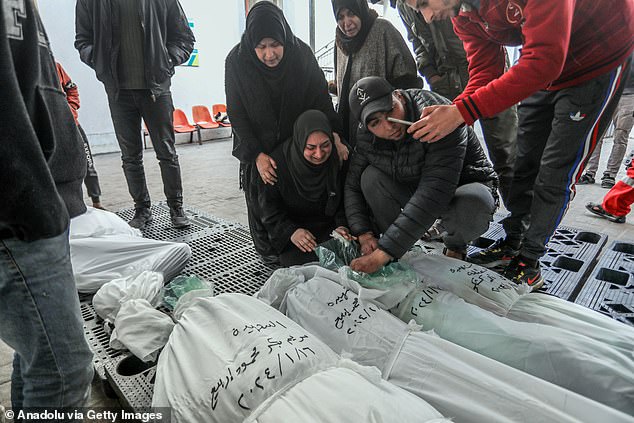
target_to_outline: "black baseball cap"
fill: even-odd
[[[360,79],[352,88],[349,94],[349,105],[351,113],[364,127],[369,117],[376,112],[389,112],[392,108],[392,93],[394,89],[387,80],[381,77],[371,76]]]

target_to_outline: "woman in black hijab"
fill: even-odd
[[[422,88],[422,81],[418,78],[415,62],[409,49],[398,30],[388,21],[378,17],[377,13],[369,8],[367,0],[332,0],[333,12],[337,23],[335,55],[334,59],[335,77],[339,101],[338,110],[343,122],[344,132],[343,136],[353,145],[355,144],[355,129],[358,124],[350,115],[348,101],[349,90],[358,80],[368,76],[379,76],[385,78],[394,88]]]
[[[265,262],[277,262],[277,255],[272,247],[269,234],[262,224],[258,203],[258,191],[262,184],[272,185],[276,183],[280,165],[269,155],[278,145],[291,136],[293,124],[302,112],[309,109],[318,109],[326,115],[335,132],[341,133],[341,123],[333,108],[325,78],[309,46],[294,36],[281,10],[271,2],[260,2],[252,7],[247,17],[246,28],[240,43],[233,48],[226,59],[225,82],[228,115],[232,123],[233,137],[233,155],[240,160],[240,181],[245,193],[250,231],[257,251]],[[337,141],[337,151],[347,158],[347,149]]]
[[[314,252],[316,245],[327,240],[334,229],[344,236],[349,237],[342,200],[342,164],[335,150],[332,129],[327,117],[321,111],[307,110],[297,120],[294,127],[293,136],[275,149],[271,155],[278,165],[278,179],[275,185],[262,185],[259,197],[263,223],[271,235],[272,245],[280,256],[280,262],[284,267],[318,260]]]

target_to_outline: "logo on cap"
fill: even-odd
[[[362,103],[366,101],[369,97],[365,90],[363,88],[359,87],[358,86],[356,93],[357,93],[357,97],[360,103]]]

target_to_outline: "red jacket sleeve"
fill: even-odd
[[[553,2],[528,1],[524,9],[525,20],[521,30],[524,42],[521,56],[517,63],[504,73],[504,56],[501,44],[492,40],[479,24],[462,15],[454,19],[455,32],[463,41],[469,62],[470,80],[463,93],[454,100],[466,123],[470,124],[482,117],[491,117],[528,97],[537,91],[547,88],[562,72],[569,47],[575,0],[560,0]]]
[[[72,81],[70,77],[60,63],[56,63],[56,67],[58,75],[62,89],[66,95],[66,98],[69,105],[74,116],[76,116],[76,112],[80,107],[80,101],[78,88],[76,84]]]

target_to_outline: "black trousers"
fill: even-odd
[[[523,101],[519,107],[518,147],[513,180],[507,206],[512,214],[503,221],[508,240],[516,244],[522,243],[520,254],[529,259],[538,260],[545,252],[545,247],[559,224],[576,192],[575,185],[596,145],[607,128],[621,95],[630,64],[629,58],[623,65],[608,73],[576,86],[556,91],[540,91]]]
[[[87,136],[79,123],[77,126],[83,142],[86,156],[87,166],[86,175],[84,179],[84,183],[86,187],[87,193],[91,198],[94,204],[95,203],[100,201],[101,191],[97,172],[94,166],[94,163]]]
[[[438,213],[436,217],[442,219],[442,225],[447,233],[443,237],[443,242],[447,248],[454,251],[466,253],[468,243],[476,239],[487,230],[495,209],[495,202],[490,189],[485,184],[474,182],[457,187],[446,211]],[[380,233],[384,233],[395,221],[416,191],[417,186],[398,183],[389,176],[373,166],[369,166],[362,172],[361,187],[364,197],[374,216],[375,222]],[[429,228],[418,228],[421,234]]]
[[[495,171],[498,175],[499,181],[499,190],[503,203],[507,203],[513,179],[513,171],[516,158],[516,142],[518,123],[517,107],[513,106],[508,109],[491,118],[484,118],[479,120],[482,128],[485,144]]]
[[[240,168],[240,185],[244,191],[247,210],[247,214],[250,233],[256,250],[260,256],[272,258],[278,256],[278,252],[272,246],[268,232],[261,220],[261,215],[259,203],[259,192],[260,184],[258,180],[260,177],[255,163],[241,163]]]
[[[159,161],[165,196],[169,205],[182,205],[182,184],[180,167],[175,147],[175,136],[173,128],[173,106],[171,93],[167,92],[153,100],[149,90],[120,90],[116,99],[114,93],[108,92],[109,106],[117,138],[121,151],[124,172],[128,186],[129,192],[134,201],[135,208],[149,208],[151,204],[150,196],[147,187],[143,163],[143,142],[141,128],[141,118],[145,122],[153,144],[156,156]]]

